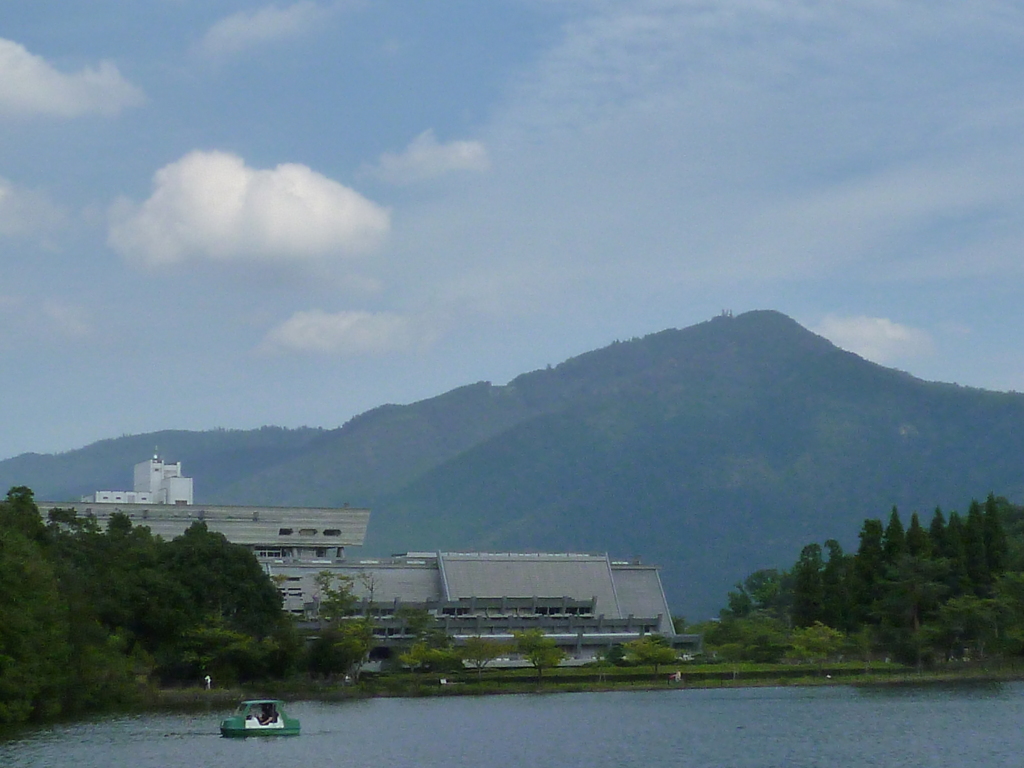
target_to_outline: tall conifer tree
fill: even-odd
[[[907,547],[905,532],[899,516],[897,508],[893,505],[888,524],[885,529],[882,543],[885,561],[887,565],[895,565],[906,551]]]
[[[981,506],[976,500],[972,500],[969,509],[965,526],[963,539],[966,558],[966,569],[976,594],[980,597],[988,596],[991,584],[991,576],[988,568],[985,541],[985,525]]]
[[[824,596],[822,573],[823,564],[820,545],[811,544],[804,547],[793,572],[793,601],[792,616],[793,624],[798,627],[807,627],[822,619]]]
[[[944,536],[943,556],[949,561],[949,581],[950,595],[954,597],[973,592],[973,588],[967,568],[967,554],[964,541],[964,526],[958,513],[954,511],[950,513]]]
[[[918,513],[914,512],[911,517],[910,524],[907,530],[906,537],[906,542],[907,552],[914,557],[922,557],[927,558],[931,556],[932,549],[930,536],[923,528],[920,523]]]
[[[946,520],[940,507],[936,506],[932,520],[929,529],[929,537],[931,541],[931,549],[934,556],[944,557],[945,547]]]
[[[859,534],[860,544],[854,561],[854,572],[855,576],[853,594],[854,608],[858,621],[865,621],[872,613],[873,605],[880,596],[879,586],[884,577],[885,561],[882,543],[883,539],[883,526],[879,519],[866,519]]]
[[[1008,543],[1002,520],[1002,504],[996,498],[993,493],[989,493],[984,506],[984,533],[987,563],[990,575],[994,580],[1007,569],[1008,549]]]
[[[850,558],[845,555],[839,542],[833,538],[824,543],[828,553],[828,558],[822,570],[823,603],[822,607],[823,623],[831,627],[849,632],[854,626],[850,613],[849,576],[849,566]]]

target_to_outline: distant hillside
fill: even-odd
[[[756,568],[790,564],[806,542],[849,535],[867,515],[884,516],[894,503],[904,511],[958,508],[992,491],[1018,501],[1024,494],[1024,396],[925,382],[842,351],[777,312],[757,311],[622,342],[519,377],[503,387],[481,382],[408,406],[381,406],[336,429],[171,432],[114,439],[56,456],[23,456],[0,463],[0,484],[30,484],[41,498],[70,498],[97,488],[129,487],[131,464],[147,457],[154,447],[196,479],[196,499],[209,502],[367,505],[373,508],[367,550],[377,553],[410,549],[529,549],[599,551],[660,563],[671,603],[692,618],[703,618],[719,609],[730,586]]]

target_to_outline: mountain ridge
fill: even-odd
[[[755,568],[789,565],[805,543],[846,536],[864,517],[885,515],[892,506],[929,513],[936,504],[959,508],[991,491],[1019,499],[1024,490],[1019,468],[1024,450],[1024,396],[924,381],[842,350],[779,312],[759,310],[614,343],[570,358],[558,365],[521,374],[503,386],[479,381],[410,405],[384,405],[354,417],[337,429],[166,432],[105,441],[54,457],[0,461],[0,483],[27,475],[42,499],[50,491],[71,494],[90,470],[99,480],[80,494],[101,488],[103,478],[130,477],[130,465],[148,455],[155,444],[195,479],[198,502],[369,506],[373,510],[366,551],[377,555],[405,549],[568,549],[598,551],[660,563],[669,598],[690,616],[703,617],[720,607],[730,586]]]

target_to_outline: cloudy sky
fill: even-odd
[[[1024,11],[1019,3],[996,0],[607,0],[305,0],[268,5],[240,0],[93,0],[87,3],[4,3],[0,23],[0,457],[73,449],[98,439],[169,428],[334,426],[383,402],[412,402],[479,379],[497,383],[610,342],[707,320],[723,310],[776,309],[864,357],[928,378],[994,389],[1024,390]]]

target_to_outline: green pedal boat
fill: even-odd
[[[282,701],[270,699],[246,700],[239,705],[234,714],[224,719],[219,726],[223,737],[273,736],[292,736],[300,734],[300,724],[298,720],[287,716],[284,711]]]

